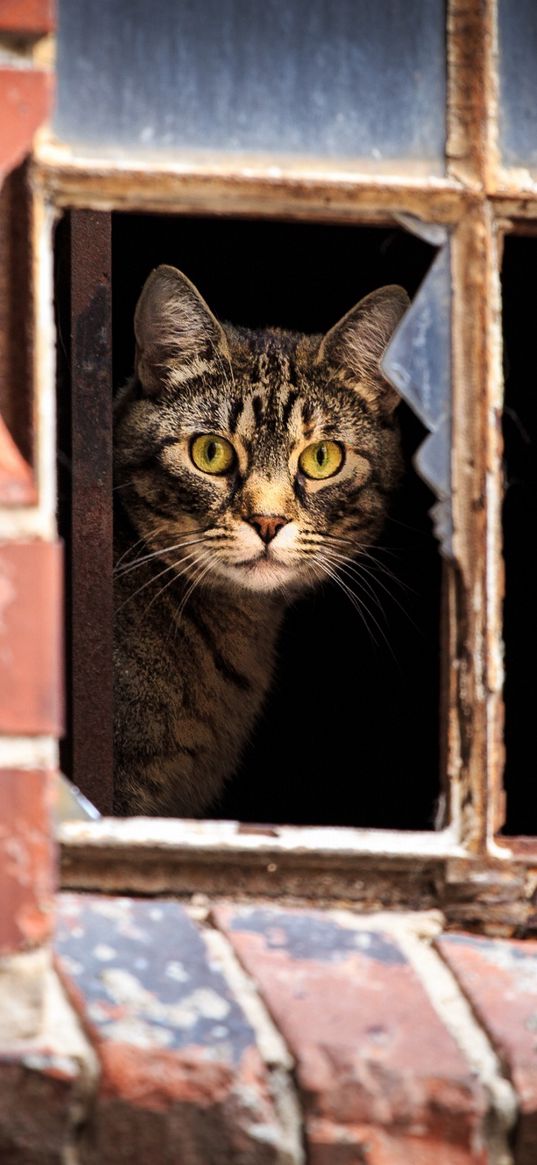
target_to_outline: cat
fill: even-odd
[[[402,287],[389,286],[370,293],[324,336],[301,334],[270,327],[257,331],[219,323],[189,278],[171,266],[159,266],[147,279],[135,310],[136,374],[118,394],[115,406],[115,814],[198,816],[214,803],[236,768],[270,685],[279,630],[288,603],[370,545],[383,525],[388,497],[400,475],[401,453],[395,409],[399,398],[380,372],[379,361],[410,300]]]

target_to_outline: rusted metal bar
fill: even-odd
[[[71,214],[71,355],[72,483],[71,511],[72,529],[72,690],[73,780],[102,813],[110,811],[112,803],[113,727],[112,623],[113,619],[112,592],[112,345],[111,322],[111,215],[82,209]]]

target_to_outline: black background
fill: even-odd
[[[376,598],[362,594],[370,610],[363,621],[335,584],[327,583],[296,604],[288,613],[280,645],[278,668],[271,694],[238,773],[211,815],[248,821],[416,829],[432,829],[439,791],[441,563],[428,512],[435,499],[412,469],[411,458],[426,432],[403,404],[399,411],[407,469],[404,482],[395,496],[380,545],[375,552],[380,566],[367,578]],[[118,213],[113,215],[114,382],[117,387],[131,374],[133,363],[133,314],[144,280],[154,266],[164,262],[180,267],[194,282],[219,318],[252,327],[275,325],[308,332],[324,332],[367,292],[389,283],[401,283],[412,297],[423,279],[436,252],[404,230],[218,218],[209,219]],[[66,382],[63,349],[68,348],[68,232],[65,221],[57,232],[57,304],[60,333],[60,416],[61,522],[68,543],[68,456]],[[69,739],[67,735],[61,760],[69,774]]]

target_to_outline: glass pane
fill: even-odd
[[[502,160],[508,165],[537,167],[537,5],[534,0],[500,0],[499,11],[500,81],[500,140]]]
[[[380,5],[372,0],[265,0],[257,4],[247,0],[152,0],[61,0],[59,7],[58,100],[55,129],[60,138],[99,150],[152,151],[235,151],[369,161],[377,170],[403,159],[415,170],[438,173],[444,170],[445,112],[445,0],[386,0]]]
[[[451,268],[450,245],[447,241],[437,255],[409,310],[399,326],[382,360],[383,371],[429,432],[415,454],[414,465],[420,476],[433,491],[437,500],[431,512],[435,531],[443,554],[450,558],[452,551],[451,475]]]

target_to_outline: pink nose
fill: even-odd
[[[255,514],[247,519],[257,532],[263,543],[267,545],[272,541],[280,529],[287,524],[288,519],[282,516],[264,515]]]

